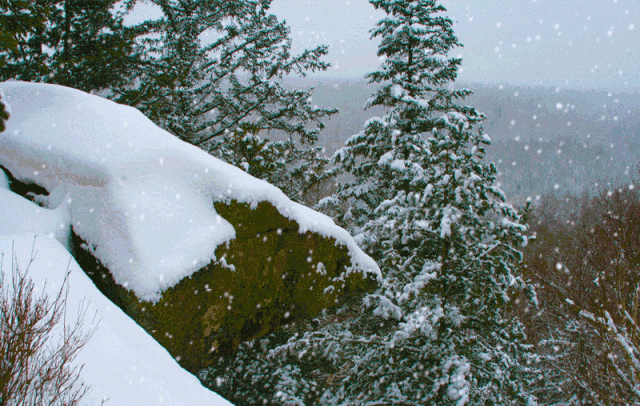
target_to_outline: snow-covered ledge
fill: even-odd
[[[353,239],[328,217],[289,200],[279,189],[219,160],[159,128],[137,110],[80,91],[56,85],[6,82],[0,84],[11,108],[6,130],[0,134],[0,165],[10,173],[16,185],[38,185],[32,199],[68,222],[61,226],[69,231],[72,239],[59,238],[103,292],[138,322],[192,372],[207,364],[221,346],[229,350],[241,340],[258,336],[291,316],[304,316],[333,303],[345,291],[357,289],[381,277],[377,265],[359,249]]]

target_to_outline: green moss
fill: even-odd
[[[78,237],[74,235],[74,246],[78,262],[102,292],[146,330],[175,357],[184,368],[194,373],[212,364],[220,356],[227,356],[235,351],[239,343],[266,334],[282,324],[293,320],[312,316],[322,309],[333,305],[348,293],[373,288],[372,281],[357,273],[345,277],[344,273],[350,261],[346,246],[336,245],[335,240],[309,232],[298,234],[298,226],[294,221],[284,218],[272,205],[262,202],[252,209],[247,205],[233,202],[227,204],[215,203],[215,209],[236,228],[236,238],[226,246],[218,247],[215,254],[219,261],[212,262],[165,292],[157,303],[141,301],[130,291],[115,283],[109,272],[89,252]]]

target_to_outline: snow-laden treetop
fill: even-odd
[[[162,292],[213,260],[216,247],[233,239],[236,233],[231,224],[215,212],[213,202],[232,200],[253,205],[264,200],[273,204],[282,215],[297,222],[301,233],[311,231],[333,239],[349,248],[354,268],[380,276],[376,263],[362,252],[347,232],[336,226],[330,218],[289,200],[279,189],[213,157],[196,147],[181,141],[155,125],[136,109],[70,88],[54,85],[13,82],[0,83],[11,109],[6,130],[0,134],[0,163],[22,182],[38,184],[51,193],[41,201],[48,209],[66,205],[74,232],[88,244],[93,253],[112,273],[117,283],[130,289],[142,300],[157,300]]]

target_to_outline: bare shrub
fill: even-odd
[[[44,294],[38,295],[33,282],[28,275],[29,269],[33,262],[33,255],[24,273],[19,270],[15,253],[12,258],[11,277],[5,284],[4,269],[0,269],[0,406],[55,405],[73,406],[78,404],[89,388],[80,379],[81,367],[72,363],[78,352],[87,342],[95,330],[95,326],[83,334],[82,328],[87,306],[81,302],[75,323],[67,324],[66,315],[66,308],[69,289],[69,268],[60,289],[52,300]]]
[[[525,275],[536,283],[540,309],[523,317],[532,344],[536,345],[547,374],[540,392],[541,404],[564,404],[568,405],[593,404],[623,405],[640,401],[640,330],[638,326],[640,303],[640,196],[634,185],[618,183],[602,189],[594,195],[580,198],[555,198],[548,195],[532,216],[531,226],[538,239],[525,252]]]

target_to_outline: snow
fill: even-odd
[[[389,162],[393,160],[394,156],[394,151],[392,150],[387,152],[381,156],[378,162],[378,165],[381,166],[388,165]]]
[[[157,405],[186,406],[230,406],[231,404],[218,395],[204,388],[196,378],[180,367],[166,350],[100,292],[72,258],[64,246],[52,238],[27,234],[0,240],[0,255],[2,259],[2,275],[5,284],[11,280],[11,259],[16,258],[21,274],[28,270],[28,277],[33,280],[36,295],[46,294],[51,300],[55,297],[63,283],[67,269],[69,269],[69,289],[66,308],[67,326],[76,321],[80,310],[85,306],[83,332],[95,331],[85,346],[80,349],[73,365],[82,367],[81,378],[89,390],[83,399],[82,405],[97,405],[101,404],[119,406]],[[56,334],[49,338],[50,345],[56,342]],[[30,215],[29,208],[22,215]]]
[[[459,217],[457,213],[456,215],[457,210],[452,207],[446,207],[443,211],[443,215],[440,224],[440,235],[442,239],[443,239],[451,235],[451,225],[457,223]]]
[[[10,188],[9,183],[10,181],[8,177],[5,173],[4,171],[0,171],[0,189],[8,189]]]
[[[66,210],[67,206],[64,204],[54,210],[42,208],[5,188],[4,188],[0,181],[0,211],[2,215],[0,218],[0,236],[40,234],[45,235],[58,241],[68,250],[70,250],[70,231],[68,214]],[[5,177],[4,172],[0,171]]]
[[[392,169],[398,171],[404,171],[406,168],[406,161],[402,159],[394,159],[389,166]]]
[[[373,314],[381,317],[386,320],[390,318],[393,318],[397,320],[401,320],[403,316],[402,309],[386,297],[385,296],[377,295],[366,296],[363,302],[368,307],[372,306],[371,300],[374,296],[379,299],[379,305],[373,310]]]
[[[282,215],[299,223],[301,232],[313,231],[348,246],[355,269],[380,275],[377,265],[357,247],[355,241],[329,218],[291,201],[278,189],[212,157],[197,148],[182,142],[154,125],[138,111],[83,92],[60,86],[19,82],[0,82],[2,97],[11,113],[6,130],[0,134],[0,163],[19,181],[38,184],[48,190],[50,196],[34,196],[40,206],[10,191],[10,181],[4,172],[0,171],[0,256],[2,260],[2,276],[6,282],[11,274],[11,259],[15,258],[22,271],[27,270],[38,291],[53,296],[62,284],[68,268],[70,288],[67,300],[67,320],[74,320],[82,306],[86,306],[85,332],[95,327],[95,332],[74,361],[77,366],[84,365],[80,377],[90,388],[84,400],[87,404],[129,405],[230,405],[224,399],[203,387],[196,378],[180,367],[168,352],[131,319],[101,294],[71,256],[71,229],[83,238],[96,257],[111,270],[117,282],[130,289],[141,299],[157,300],[163,291],[211,260],[216,247],[234,238],[236,233],[230,223],[216,213],[212,203],[231,199],[254,206],[263,200],[272,203]],[[60,336],[54,333],[50,339],[53,344]]]
[[[451,111],[446,114],[442,114],[442,119],[446,126],[451,126],[455,127],[460,131],[469,129],[469,124],[467,116],[463,114],[456,111]]]
[[[397,84],[393,84],[390,88],[390,93],[394,99],[400,99],[404,96],[406,92],[401,86]]]
[[[229,222],[217,214],[213,202],[233,200],[254,206],[261,201],[270,202],[284,216],[300,224],[299,232],[313,231],[348,247],[354,268],[381,276],[376,263],[362,252],[348,233],[335,225],[330,218],[289,200],[279,189],[213,157],[196,147],[181,141],[156,126],[139,111],[77,90],[55,85],[9,81],[0,84],[12,111],[6,130],[0,135],[0,164],[8,169],[18,180],[43,186],[51,195],[45,201],[48,211],[43,210],[43,233],[51,234],[56,221],[65,218],[101,262],[110,269],[116,282],[132,290],[140,299],[156,301],[165,290],[191,274],[213,259],[215,248],[235,238],[235,231]],[[64,244],[64,235],[54,233]]]

